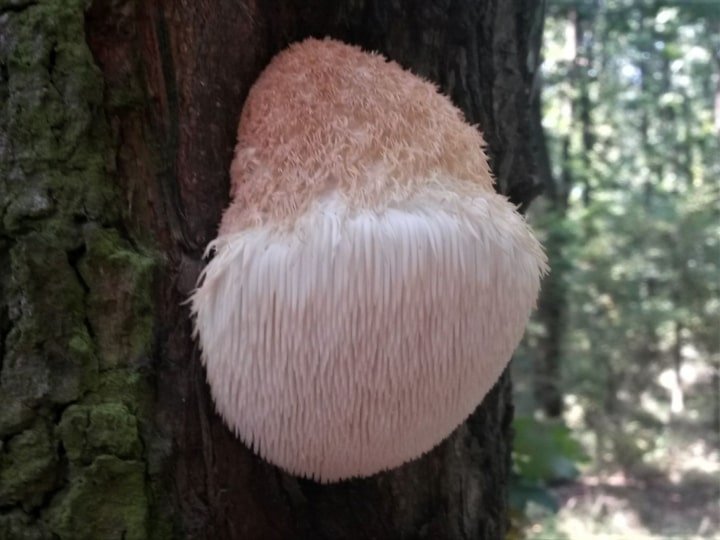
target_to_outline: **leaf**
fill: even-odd
[[[562,423],[555,421],[540,421],[530,417],[517,417],[514,422],[515,436],[513,457],[515,470],[518,475],[528,480],[545,482],[575,479],[578,475],[576,464],[587,459],[580,444],[572,438],[570,430]]]

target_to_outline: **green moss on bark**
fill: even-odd
[[[49,432],[48,427],[40,420],[31,428],[20,433],[9,440],[0,453],[0,506],[18,503],[24,508],[32,508],[41,504],[43,494],[53,489],[59,480],[57,445]]]
[[[63,415],[59,427],[59,434],[69,460],[74,463],[90,463],[96,457],[103,455],[112,455],[126,459],[137,459],[141,457],[142,449],[138,431],[137,418],[124,405],[117,403],[105,403],[93,406],[83,405],[75,405],[68,408]]]
[[[122,460],[113,456],[100,456],[88,467],[82,469],[71,481],[67,489],[56,496],[48,513],[48,522],[52,531],[62,540],[94,540],[101,539],[114,540],[144,540],[148,538],[148,504],[145,481],[145,467],[142,462]]]
[[[68,254],[58,247],[51,236],[46,234],[31,233],[18,238],[10,253],[11,275],[5,290],[11,328],[5,340],[6,351],[0,382],[3,390],[0,402],[18,402],[28,407],[35,407],[41,404],[60,405],[79,399],[86,390],[94,386],[97,374],[97,359],[85,321],[84,291],[68,258]],[[6,418],[3,423],[17,423],[18,418]]]
[[[121,369],[114,369],[104,372],[100,378],[97,390],[86,397],[84,402],[88,404],[96,404],[106,402],[115,402],[124,404],[134,414],[143,416],[148,414],[151,406],[152,394],[152,388],[146,375],[139,371],[136,365]]]
[[[129,243],[121,238],[115,229],[87,228],[84,235],[87,252],[79,264],[79,270],[89,290],[87,310],[100,351],[100,369],[123,367],[134,362],[140,357],[148,354],[148,347],[151,340],[152,318],[151,284],[154,261],[131,247]]]
[[[85,41],[85,14],[89,0],[33,1],[0,0],[0,237],[0,403],[0,538],[146,539],[150,530],[161,530],[151,518],[146,453],[142,434],[150,432],[148,414],[153,392],[141,366],[147,366],[153,337],[152,287],[155,259],[125,234],[121,222],[121,198],[114,177],[114,143],[104,113],[104,82]],[[139,88],[129,88],[137,103]]]
[[[21,510],[15,510],[0,515],[0,540],[51,540],[52,536],[44,523],[34,520]]]
[[[11,204],[4,208],[2,227],[12,233],[28,227],[51,225],[58,229],[58,240],[64,243],[73,237],[67,218],[80,217],[95,220],[106,220],[118,217],[115,186],[107,182],[106,167],[109,133],[102,119],[103,81],[84,40],[84,10],[87,4],[86,0],[68,0],[61,2],[44,2],[30,5],[21,11],[9,13],[0,24],[0,31],[6,38],[0,44],[0,60],[7,70],[6,93],[2,124],[7,135],[8,146],[0,151],[0,158],[8,156],[6,164],[8,174],[2,188]],[[48,218],[45,223],[35,223],[39,217]]]

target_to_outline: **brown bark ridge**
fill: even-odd
[[[18,306],[38,264],[29,251],[38,242],[26,222],[45,231],[71,231],[72,241],[47,246],[67,271],[59,281],[36,284],[38,295],[59,288],[75,291],[78,331],[91,352],[85,360],[93,377],[59,398],[12,396],[19,411],[0,433],[0,467],[30,447],[43,448],[39,473],[0,499],[0,538],[82,538],[189,538],[196,539],[275,538],[364,538],[501,539],[506,531],[512,409],[509,378],[505,374],[469,420],[429,454],[398,469],[369,478],[325,485],[289,476],[256,457],[233,436],[215,413],[191,331],[186,300],[202,267],[202,249],[215,235],[220,216],[228,201],[229,169],[238,118],[249,88],[273,55],[292,42],[308,36],[329,36],[381,52],[412,71],[436,82],[485,134],[499,189],[524,208],[537,192],[530,147],[528,105],[531,78],[527,58],[537,58],[539,3],[531,0],[179,0],[77,0],[66,2],[72,21],[84,12],[84,27],[62,30],[47,1],[0,0],[0,49],[0,97],[11,95],[28,64],[12,56],[23,40],[54,38],[38,57],[28,59],[61,95],[60,104],[81,103],[91,119],[77,129],[68,121],[55,131],[55,139],[68,133],[82,137],[69,148],[44,156],[50,165],[81,148],[95,148],[93,156],[103,158],[95,179],[108,189],[93,188],[77,203],[83,212],[65,212],[59,222],[33,193],[35,183],[0,183],[12,198],[30,197],[20,223],[8,225],[9,206],[3,202],[0,256],[12,254],[19,263],[0,270],[3,300],[0,311],[3,352],[17,353]],[[89,75],[58,66],[58,61],[90,49]],[[77,87],[75,81],[101,74],[100,93]],[[152,313],[152,330],[145,348],[145,334],[131,329],[140,316],[145,324]],[[0,366],[3,384],[19,361],[6,355]],[[30,175],[30,167],[8,167],[1,172]],[[22,34],[12,21],[22,21],[33,33]],[[48,352],[39,349],[37,363],[49,362]],[[136,295],[152,277],[151,293]],[[38,144],[25,140],[31,156]],[[8,108],[1,121],[19,113]],[[79,169],[68,162],[68,175]],[[61,189],[53,197],[70,197]],[[107,312],[126,314],[107,319]]]

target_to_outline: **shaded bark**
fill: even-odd
[[[215,414],[191,330],[186,300],[202,267],[201,252],[214,235],[228,196],[228,173],[239,115],[249,88],[272,56],[291,42],[307,36],[332,36],[385,54],[411,70],[438,83],[471,121],[483,127],[499,189],[524,208],[537,192],[529,143],[528,96],[531,81],[527,66],[530,49],[535,47],[539,3],[528,0],[427,0],[422,2],[373,0],[245,1],[216,0],[135,2],[128,0],[95,0],[85,15],[85,37],[104,82],[101,123],[107,136],[105,180],[120,192],[112,201],[118,217],[106,219],[130,252],[149,252],[157,265],[152,295],[155,325],[148,354],[127,354],[127,361],[153,388],[127,400],[152,400],[136,414],[142,450],[132,449],[132,462],[144,470],[139,522],[128,535],[123,519],[106,537],[230,538],[503,538],[507,524],[507,485],[510,461],[512,405],[509,379],[505,374],[477,411],[440,446],[407,466],[371,478],[324,485],[291,477],[257,458],[234,437]],[[75,477],[75,469],[59,467],[61,478],[42,490],[38,510],[30,514],[19,506],[11,508],[18,525],[71,538],[72,522],[61,529],[45,513],[49,493],[58,488],[60,505]],[[123,280],[92,275],[87,294]],[[86,239],[68,248],[81,259],[91,246]],[[93,473],[102,455],[88,457],[88,475]],[[63,465],[70,459],[58,451],[53,458]],[[103,222],[103,216],[86,216],[87,223]],[[94,344],[104,339],[95,332],[89,332]],[[0,329],[7,326],[0,310]]]

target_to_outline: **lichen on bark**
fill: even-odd
[[[151,290],[156,260],[144,239],[130,238],[122,224],[121,196],[114,177],[115,143],[104,113],[104,81],[85,40],[85,12],[91,2],[85,0],[0,1],[0,354],[0,539],[150,538],[153,527],[152,503],[153,488],[148,479],[145,434],[150,433],[148,395],[151,387],[144,369],[152,347],[153,325]]]

